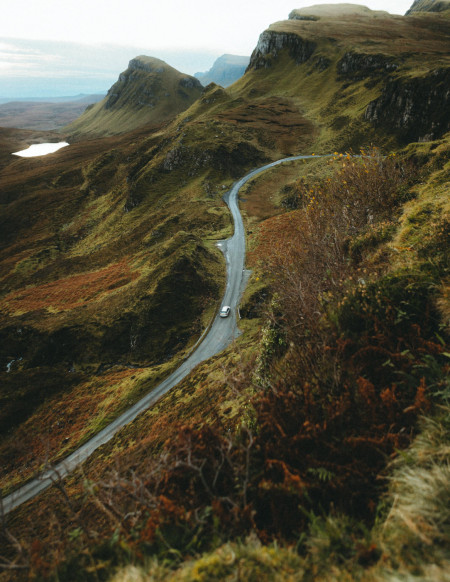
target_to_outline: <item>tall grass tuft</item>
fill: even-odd
[[[392,464],[388,497],[391,507],[379,533],[390,567],[385,570],[386,580],[424,580],[434,581],[449,580],[450,566],[450,407],[446,406],[440,409],[440,417],[435,419],[428,418],[423,421],[422,430],[415,439],[409,449],[398,457]],[[398,572],[393,575],[394,568]]]

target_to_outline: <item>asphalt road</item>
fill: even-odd
[[[239,302],[246,283],[245,260],[245,231],[238,203],[238,194],[241,187],[248,181],[258,174],[281,163],[314,157],[309,155],[285,158],[258,168],[252,171],[235,183],[224,198],[232,214],[234,222],[234,234],[230,239],[216,243],[226,257],[227,279],[226,289],[221,304],[231,306],[231,312],[229,318],[221,318],[218,312],[208,332],[197,348],[190,355],[167,379],[87,442],[65,459],[4,498],[1,501],[3,514],[7,514],[23,503],[33,498],[46,489],[55,481],[65,477],[90,456],[94,451],[107,442],[124,426],[132,421],[142,412],[148,409],[173,387],[189,374],[196,365],[222,351],[239,335],[236,316]]]

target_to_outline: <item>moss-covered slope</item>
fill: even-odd
[[[71,145],[67,150],[46,158],[12,159],[2,171],[2,200],[0,268],[1,406],[1,451],[6,454],[26,420],[50,443],[50,456],[61,453],[68,436],[72,447],[84,438],[93,420],[113,415],[152,386],[151,376],[175,365],[180,354],[198,339],[221,293],[225,270],[220,254],[207,239],[222,238],[230,231],[230,219],[220,196],[211,197],[202,185],[204,168],[183,183],[184,172],[175,173],[163,167],[171,145],[163,143],[162,137],[136,133],[122,139],[107,139]],[[85,400],[78,416],[70,414],[62,432],[50,428],[61,414],[56,412],[68,398]],[[24,431],[20,439],[27,457],[42,461],[41,440],[34,431]],[[12,464],[4,459],[1,470],[7,473],[19,469],[21,454],[11,456]],[[112,367],[121,371],[115,380],[108,379]],[[108,395],[113,386],[119,393],[111,402]],[[49,426],[47,415],[53,410],[56,416]]]

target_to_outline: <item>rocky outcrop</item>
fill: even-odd
[[[203,88],[201,84],[195,77],[187,76],[182,78],[181,78],[179,82],[180,87],[182,87],[188,89],[195,89],[202,90]]]
[[[142,70],[151,73],[162,73],[167,68],[167,64],[165,62],[155,58],[141,56],[133,59],[129,62],[128,69],[130,71]]]
[[[240,176],[249,167],[264,163],[267,161],[265,154],[253,145],[244,141],[232,144],[204,145],[200,148],[193,148],[179,143],[168,151],[158,171],[166,173],[182,169],[190,176],[195,176],[204,169],[208,167],[214,167],[215,171],[221,173],[228,173],[234,177]]]
[[[450,10],[450,0],[415,0],[410,8],[405,15],[408,15],[419,12],[442,12]]]
[[[328,4],[324,3],[302,8],[292,10],[289,16],[289,20],[314,21],[318,21],[323,19],[338,18],[369,17],[377,17],[381,15],[386,15],[389,13],[382,11],[375,11],[365,6],[355,3],[348,3]]]
[[[398,65],[394,62],[392,58],[381,54],[367,54],[351,52],[347,52],[337,64],[337,72],[340,78],[346,78],[354,81],[388,73],[398,69]]]
[[[301,64],[307,61],[313,54],[316,48],[316,43],[305,39],[293,33],[279,32],[268,30],[260,35],[257,45],[252,54],[249,65],[247,70],[255,69],[268,68],[272,65],[272,61],[277,58],[281,51],[286,50],[291,58],[295,61],[296,64]]]
[[[392,79],[387,82],[380,96],[369,104],[365,112],[365,119],[370,122],[376,127],[384,127],[391,132],[395,133],[402,142],[425,141],[437,139],[450,130],[450,69],[438,69],[423,77],[400,79]]]

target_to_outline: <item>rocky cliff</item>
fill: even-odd
[[[439,138],[450,129],[450,60],[448,50],[450,39],[450,12],[435,12],[450,3],[428,2],[429,15],[417,12],[426,8],[424,0],[411,7],[416,13],[413,17],[397,16],[349,4],[316,6],[292,11],[288,20],[276,23],[262,33],[252,54],[248,70],[251,74],[245,82],[254,95],[270,86],[272,92],[292,96],[303,110],[323,128],[329,140],[341,140],[345,147],[356,147],[366,139],[391,139],[399,143]]]
[[[311,57],[314,52],[316,47],[316,43],[312,41],[303,39],[301,36],[287,32],[281,32],[268,30],[262,33],[259,38],[257,45],[251,56],[248,69],[254,69],[267,68],[271,66],[274,59],[276,59],[282,50],[286,50],[291,58],[294,60],[297,65],[305,62]]]
[[[382,54],[368,54],[351,51],[344,54],[337,64],[337,72],[339,77],[343,79],[360,80],[375,76],[384,75],[396,70],[399,66],[395,61],[393,57],[389,57]]]
[[[189,105],[198,97],[202,89],[201,83],[194,77],[183,75],[163,61],[155,58],[141,56],[131,60],[126,71],[120,74],[118,81],[114,84],[108,92],[105,103],[106,109],[125,106],[144,107],[155,107],[160,100],[170,100],[174,97],[181,97]],[[194,99],[191,98],[192,93],[194,89]]]
[[[438,139],[450,130],[450,68],[436,69],[425,76],[403,79],[388,79],[382,90],[381,96],[370,103],[366,109],[364,117],[376,127],[381,127],[388,131],[392,131],[396,133],[402,142],[421,141],[427,141]]]

